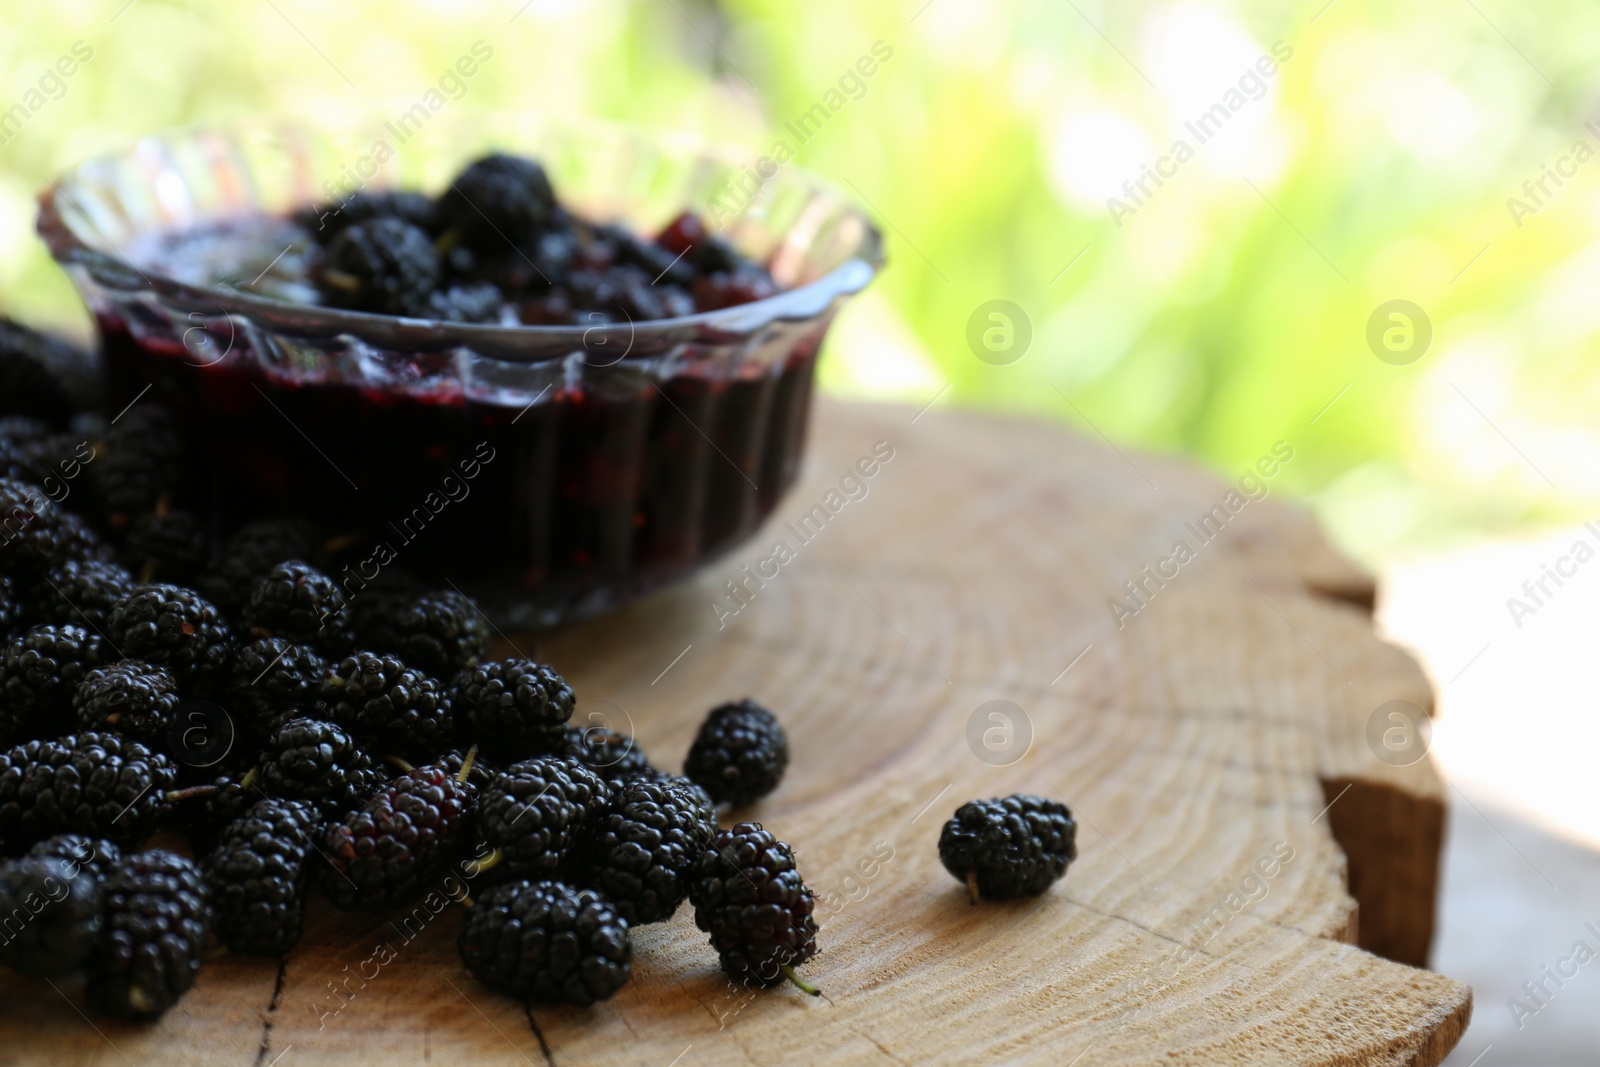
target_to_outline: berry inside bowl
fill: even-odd
[[[130,404],[170,410],[184,438],[178,503],[199,515],[215,540],[252,519],[291,516],[313,521],[341,553],[338,578],[354,598],[391,568],[456,583],[505,627],[546,627],[601,612],[691,571],[749,538],[797,477],[816,358],[834,314],[882,265],[880,236],[860,211],[808,174],[686,141],[597,124],[566,125],[529,116],[434,116],[421,129],[379,125],[332,130],[273,125],[175,130],[71,169],[42,194],[38,230],[83,295],[101,330],[115,412]],[[491,151],[538,159],[561,205],[541,222],[518,218],[461,171]],[[393,250],[418,238],[343,234],[388,190],[418,191],[455,208],[442,224],[423,222],[439,271]],[[589,276],[576,282],[545,245],[564,225]],[[485,217],[475,232],[465,221],[468,207]]]

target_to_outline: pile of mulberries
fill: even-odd
[[[358,311],[477,324],[596,325],[650,320],[705,312],[761,299],[779,291],[769,271],[712,234],[694,213],[682,213],[650,240],[616,224],[597,224],[574,215],[560,204],[544,168],[535,160],[494,152],[464,167],[434,201],[415,192],[360,193],[301,212],[294,219],[309,232],[311,279],[324,304]]]
[[[157,1019],[191,988],[204,961],[219,951],[280,957],[294,950],[318,895],[340,908],[431,917],[452,899],[468,906],[458,942],[463,965],[489,987],[530,1002],[586,1005],[613,995],[631,976],[635,928],[669,920],[689,901],[725,970],[740,981],[789,976],[816,951],[811,899],[787,846],[753,823],[719,831],[718,805],[752,805],[779,785],[790,753],[778,719],[749,699],[712,710],[679,776],[655,767],[630,735],[605,727],[555,668],[528,658],[496,658],[486,615],[456,588],[433,589],[393,569],[376,580],[352,580],[339,561],[360,540],[289,518],[215,531],[184,509],[192,474],[180,417],[149,400],[111,418],[85,409],[79,383],[56,377],[61,352],[41,339],[21,352],[18,329],[0,321],[0,400],[16,408],[0,410],[0,913],[22,924],[0,939],[0,966],[43,977],[80,977],[87,1009],[132,1023]],[[327,231],[329,273],[343,271],[375,310],[439,295],[380,245],[398,227],[450,236],[427,250],[461,286],[504,284],[500,234],[523,242],[572,285],[603,243],[608,263],[662,270],[678,285],[739,265],[682,219],[660,244],[645,246],[613,227],[582,228],[557,205],[537,166],[499,156],[464,173],[453,195],[434,204],[397,194],[371,198]],[[659,262],[676,256],[688,264],[675,275]],[[582,232],[577,251],[554,247]]]

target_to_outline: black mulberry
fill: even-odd
[[[328,243],[317,277],[323,296],[331,305],[366,312],[416,317],[427,315],[430,295],[442,278],[442,266],[432,241],[425,231],[399,218],[383,216],[348,226]]]
[[[799,980],[793,969],[817,953],[813,895],[798,872],[791,848],[757,823],[744,822],[718,832],[700,858],[689,889],[698,928],[710,934],[711,945],[718,951],[724,971],[737,979],[771,986],[787,978],[813,996],[818,991]]]
[[[568,746],[566,725],[574,710],[575,696],[569,684],[550,667],[524,659],[507,659],[480,664],[459,672],[452,686],[454,707],[465,734],[491,753],[517,758],[541,751],[565,751]]]
[[[501,852],[508,871],[519,874],[545,875],[558,871],[591,823],[604,811],[611,797],[611,786],[584,766],[560,757],[540,757],[513,764],[497,775],[482,792],[479,802],[479,829],[486,841]]]
[[[781,726],[772,713],[751,699],[722,705],[712,710],[700,729],[686,759],[685,774],[705,788],[714,800],[738,806],[747,804],[773,791],[780,782],[789,760],[788,741]]]
[[[169,669],[180,682],[216,679],[232,654],[231,633],[216,608],[192,590],[165,584],[138,586],[113,606],[107,637],[124,656],[156,663]]]
[[[671,779],[636,778],[620,784],[610,805],[594,824],[583,847],[580,882],[600,892],[615,904],[617,912],[633,926],[668,920],[688,895],[690,876],[717,829],[714,816],[693,792],[678,787]]]
[[[212,925],[229,951],[253,955],[281,956],[296,944],[302,935],[310,863],[318,862],[313,844],[321,835],[325,819],[311,802],[264,799],[254,803],[242,817],[228,825],[204,865],[212,908]]]
[[[59,833],[91,834],[125,844],[145,840],[168,809],[166,795],[176,783],[177,767],[165,756],[115,734],[88,732],[56,739],[31,741],[0,753],[0,837],[14,848]]]
[[[415,768],[397,778],[354,814],[326,829],[323,851],[328,862],[323,869],[322,885],[339,907],[380,910],[405,902],[419,887],[422,880],[437,870],[463,839],[469,827],[476,790],[468,781],[469,766],[453,773],[438,765]]]
[[[181,699],[171,673],[159,666],[136,660],[125,660],[88,671],[74,693],[71,706],[79,728],[86,730],[110,730],[157,748],[165,745],[169,728]]]
[[[450,695],[439,682],[410,667],[394,656],[361,651],[336,663],[321,681],[320,695],[333,719],[385,754],[402,756],[411,759],[428,759],[442,752],[455,732]]]
[[[358,808],[387,782],[387,774],[356,742],[350,734],[334,723],[300,716],[284,721],[270,735],[262,755],[259,784],[269,796],[312,801],[329,817],[339,817]]]
[[[207,911],[205,885],[200,869],[187,859],[168,852],[155,850],[126,857],[104,884],[103,929],[89,967],[85,996],[92,1009],[126,1021],[151,1021],[161,1016],[192,986],[200,969],[207,936]]]
[[[101,664],[104,644],[100,636],[77,626],[43,624],[27,630],[8,643],[0,660],[0,735],[16,740],[42,736],[55,736],[70,728],[70,714],[74,690],[90,671]]]
[[[457,944],[464,966],[487,987],[508,995],[537,1004],[587,1006],[612,996],[631,976],[632,940],[628,924],[601,895],[591,890],[577,890],[559,882],[518,880],[501,884],[482,894],[464,920]]]
[[[0,964],[30,975],[53,976],[74,973],[88,960],[101,929],[101,885],[93,871],[55,858],[32,856],[0,862],[0,918],[4,919],[6,937],[0,940]]]
[[[1003,899],[1043,894],[1076,857],[1076,825],[1066,805],[1036,796],[1019,794],[997,799],[969,801],[961,806],[942,829],[938,846],[940,858],[947,870],[968,886],[974,904],[981,897]]]

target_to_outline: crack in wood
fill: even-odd
[[[548,1067],[556,1067],[552,1051],[534,1017],[530,1004],[525,1002],[524,1007],[527,1020],[531,1030],[538,1042],[541,1051]]]
[[[261,1067],[270,1049],[270,1040],[275,1016],[286,980],[287,958],[280,958],[272,994],[263,1016],[262,1033],[254,1063],[255,1067]]]

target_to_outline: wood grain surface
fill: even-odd
[[[1217,1064],[1434,1065],[1457,1043],[1471,1012],[1467,987],[1426,970],[1444,798],[1430,760],[1379,759],[1369,724],[1392,700],[1431,709],[1431,687],[1412,659],[1373,634],[1370,580],[1330,551],[1306,516],[1275,501],[1272,476],[1259,473],[1242,489],[1175,461],[1123,453],[1052,426],[932,410],[819,403],[804,478],[769,526],[702,577],[590,624],[539,640],[511,634],[506,643],[556,664],[578,688],[580,715],[633,731],[658,764],[675,768],[711,704],[749,694],[771,705],[789,727],[794,759],[781,789],[748,812],[794,845],[818,901],[821,953],[804,971],[828,996],[814,1001],[789,988],[753,993],[727,981],[689,913],[636,932],[635,979],[615,999],[587,1010],[526,1009],[479,986],[457,962],[458,904],[377,918],[316,909],[306,939],[283,963],[227,957],[207,965],[195,990],[159,1024],[141,1029],[84,1016],[77,986],[0,978],[0,1063],[33,1065],[604,1064],[680,1067],[746,1064]],[[1080,857],[1053,891],[1034,901],[973,905],[936,859],[938,828],[962,801],[1020,791],[1064,798],[1079,817]],[[788,524],[812,514],[805,541]]]

